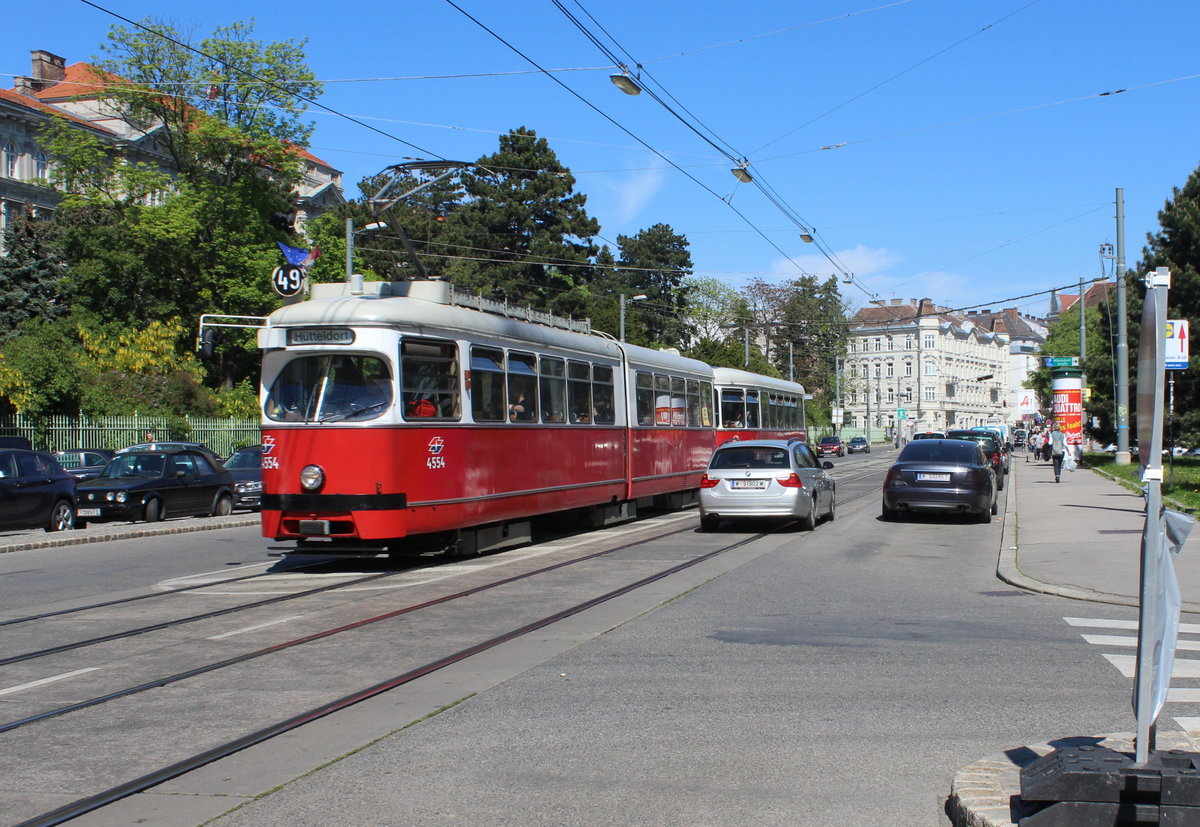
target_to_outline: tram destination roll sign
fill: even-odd
[[[289,346],[304,345],[346,345],[353,344],[355,340],[355,332],[348,328],[294,328],[288,330],[287,342]]]

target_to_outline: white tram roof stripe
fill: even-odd
[[[803,385],[778,378],[753,373],[739,369],[723,367],[713,367],[714,384],[721,386],[756,387],[778,392],[802,395],[806,392]]]
[[[500,340],[512,347],[561,349],[620,362],[623,349],[631,366],[688,373],[711,380],[712,370],[706,363],[670,352],[621,343],[601,335],[579,333],[447,303],[438,299],[445,291],[413,289],[414,295],[397,295],[409,285],[426,285],[425,282],[374,283],[363,286],[390,284],[391,295],[368,292],[361,295],[351,295],[343,290],[318,291],[313,299],[280,307],[269,316],[265,328],[260,331],[260,347],[283,347],[288,327],[376,327],[395,328],[402,332],[432,337]],[[338,287],[332,284],[315,287]]]

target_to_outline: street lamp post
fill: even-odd
[[[345,272],[347,284],[351,281],[353,273],[354,239],[356,232],[363,232],[373,230],[386,228],[387,224],[380,222],[369,223],[358,231],[354,231],[354,222],[352,218],[347,218],[345,224],[345,245],[346,249],[345,260]]]
[[[626,335],[626,309],[627,299],[624,293],[619,294],[619,341],[624,342]],[[649,297],[643,294],[639,294],[627,300],[633,302],[645,300]]]

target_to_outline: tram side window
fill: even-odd
[[[681,378],[671,377],[671,425],[681,427],[687,425],[687,408],[686,381]]]
[[[582,362],[570,361],[568,365],[568,406],[571,423],[586,424],[591,424],[593,410],[591,380],[591,364]]]
[[[751,428],[756,428],[760,427],[759,395],[758,391],[752,390],[746,390],[746,427]]]
[[[565,368],[563,359],[545,357],[540,357],[540,382],[542,417],[542,421],[548,423],[560,423],[565,421]]]
[[[537,379],[536,358],[533,354],[510,352],[508,359],[508,390],[509,420],[516,422],[525,422],[529,423],[537,421]]]
[[[412,418],[457,419],[460,415],[459,383],[457,351],[455,343],[421,339],[405,339],[401,344],[402,391],[405,417]]]
[[[594,418],[595,424],[613,424],[615,420],[615,396],[612,367],[605,365],[593,365],[593,396],[595,412]]]
[[[706,428],[713,427],[714,423],[713,418],[713,409],[711,406],[714,399],[713,388],[710,382],[701,381],[699,384],[700,420],[699,425]]]
[[[652,374],[640,372],[636,374],[635,397],[637,419],[638,425],[650,426],[654,424],[655,406],[654,378]]]
[[[472,347],[471,357],[470,389],[473,419],[478,422],[496,422],[504,420],[504,353],[499,349]]]
[[[692,427],[699,426],[701,418],[700,402],[702,397],[700,395],[700,383],[696,380],[687,380],[686,385],[687,411],[687,425]]]
[[[655,408],[655,424],[661,426],[670,426],[671,419],[670,377],[662,375],[654,375]]]
[[[723,389],[721,393],[721,425],[726,428],[740,428],[745,427],[745,404],[743,392],[739,389]]]
[[[776,394],[768,393],[767,396],[766,415],[765,419],[766,427],[770,429],[776,429],[781,427],[781,419],[780,415],[781,411],[779,398]]]

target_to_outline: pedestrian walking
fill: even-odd
[[[1054,474],[1056,483],[1060,482],[1060,478],[1063,464],[1066,447],[1066,443],[1065,436],[1056,422],[1052,427],[1049,437],[1051,456],[1053,462]]]

